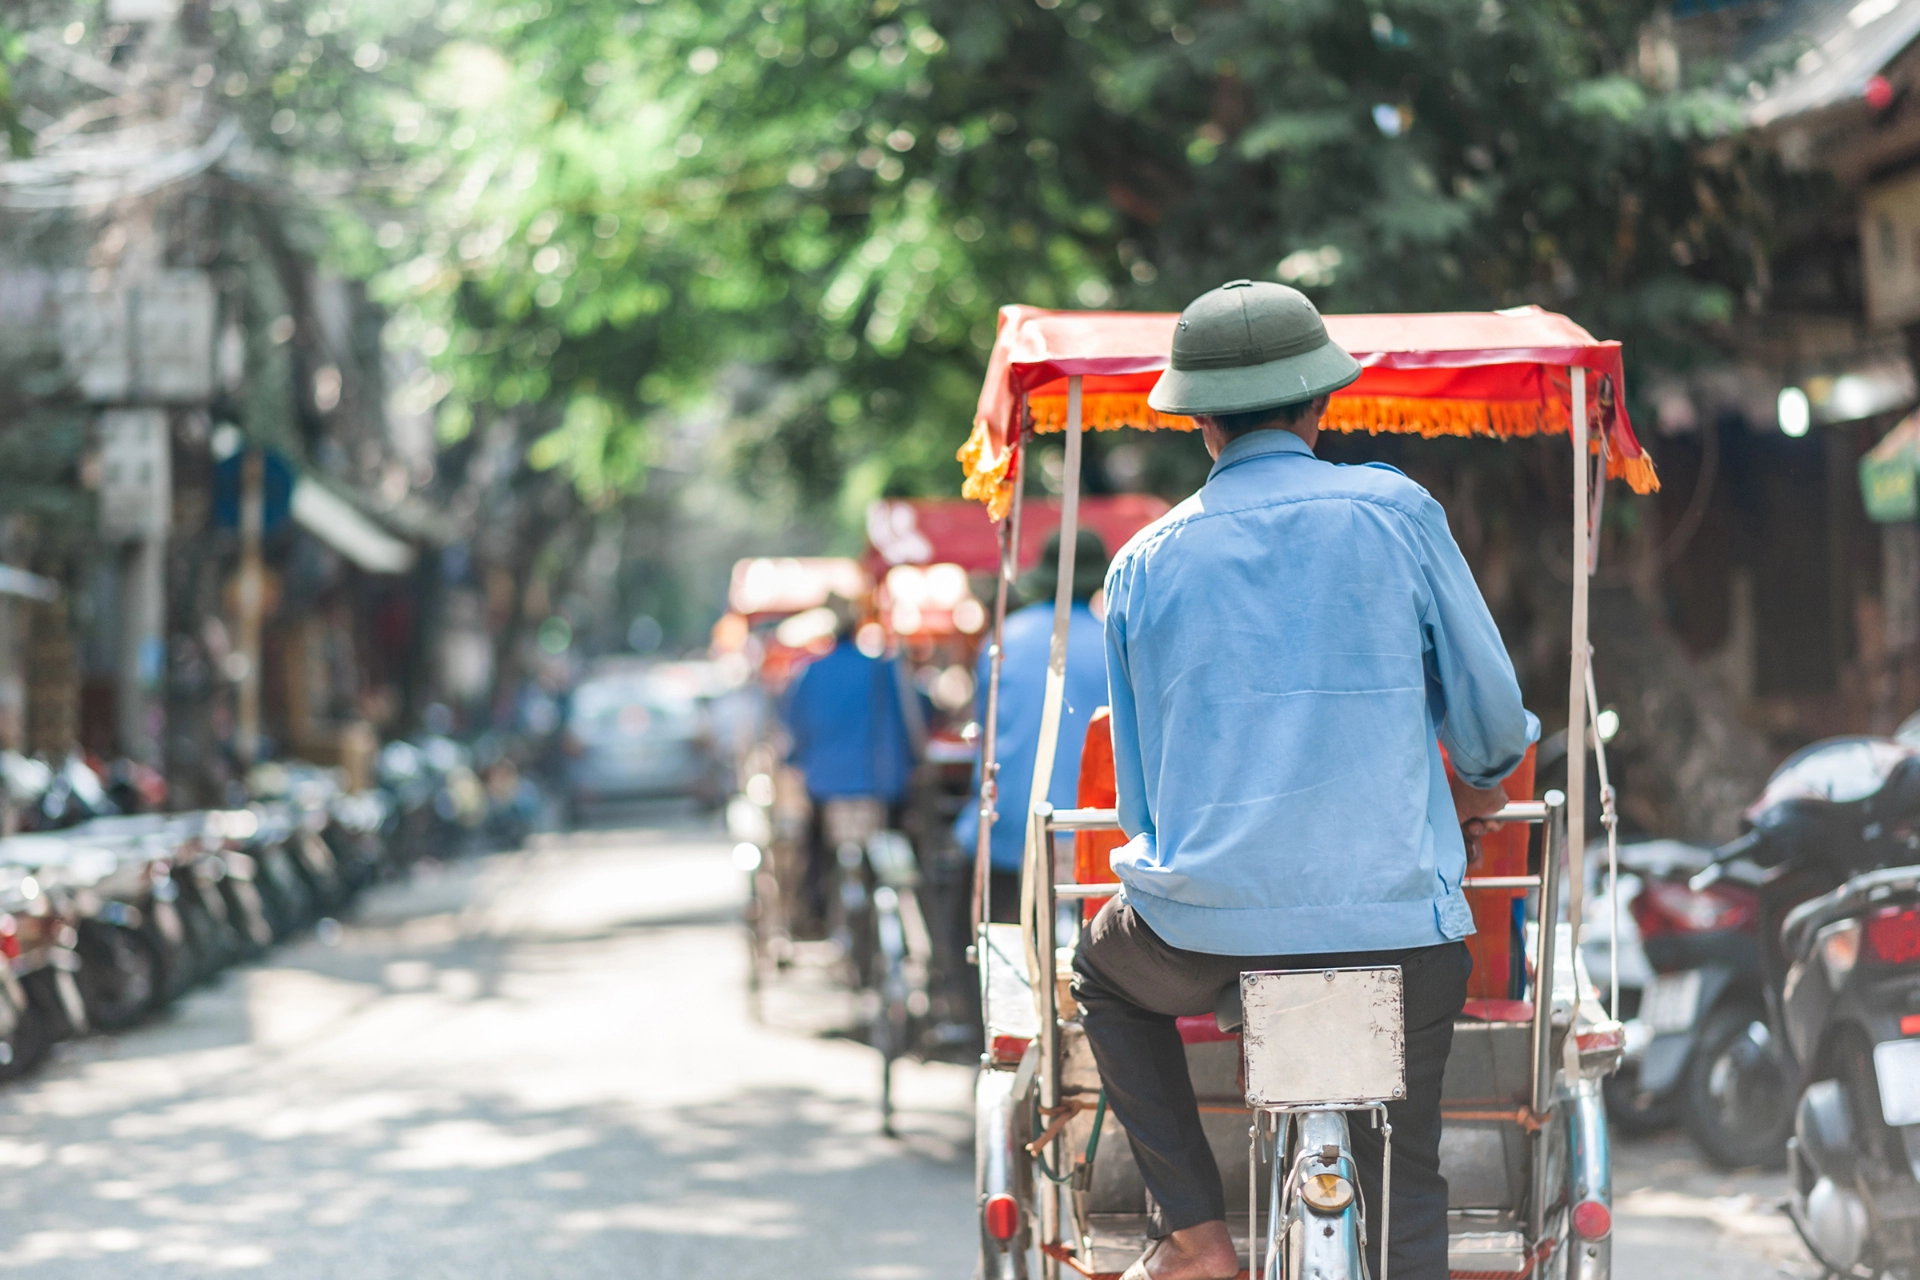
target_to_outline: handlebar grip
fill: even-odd
[[[1725,876],[1725,862],[1715,861],[1689,879],[1688,884],[1690,889],[1696,892],[1703,891]]]

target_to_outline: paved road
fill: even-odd
[[[330,944],[308,939],[189,998],[163,1020],[129,1034],[71,1045],[33,1081],[0,1091],[0,1267],[66,1280],[249,1276],[301,1279],[668,1280],[774,1275],[790,1280],[961,1280],[971,1274],[970,1072],[954,1066],[904,1066],[898,1079],[903,1139],[875,1135],[876,1061],[869,1050],[830,1035],[848,1009],[824,984],[803,979],[777,992],[761,1025],[746,1016],[736,915],[741,886],[718,834],[656,814],[650,826],[542,840],[530,852],[475,861],[376,892]],[[1707,1175],[1674,1140],[1621,1149],[1618,1275],[1635,1280],[1812,1275],[1770,1203],[1778,1178]]]
[[[248,1274],[274,1277],[689,1280],[766,1275],[887,1280],[966,1276],[969,1260],[971,1073],[960,1067],[904,1067],[899,1080],[904,1140],[876,1137],[876,1063],[870,1049],[818,1034],[839,1018],[828,993],[788,992],[759,1027],[745,1016],[737,911],[741,884],[718,837],[702,830],[657,829],[566,838],[378,891],[332,947],[308,940],[189,999],[167,1020],[116,1039],[83,1042],[30,1085],[0,1091],[0,1265],[67,1280]]]

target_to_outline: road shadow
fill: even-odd
[[[0,1092],[0,1271],[119,1280],[241,1274],[274,1277],[687,1278],[751,1275],[899,1280],[956,1275],[971,1264],[971,1120],[964,1074],[951,1067],[900,1067],[900,1140],[877,1134],[877,1056],[811,1035],[798,1005],[777,1031],[748,1019],[737,874],[712,836],[671,831],[596,835],[460,863],[375,892],[335,946],[307,937],[189,997],[161,1020],[122,1037],[79,1042],[37,1080]]]

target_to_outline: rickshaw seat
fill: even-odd
[[[1082,745],[1075,806],[1082,809],[1111,809],[1117,806],[1117,789],[1109,707],[1101,706],[1092,713]],[[1075,883],[1119,883],[1109,864],[1112,853],[1126,843],[1127,837],[1119,830],[1076,832],[1073,838]],[[1090,922],[1107,899],[1097,898],[1083,901],[1083,918]]]
[[[1237,1029],[1231,1032],[1221,1030],[1215,1013],[1178,1017],[1176,1023],[1182,1042],[1187,1045],[1228,1042],[1237,1042],[1241,1039]]]
[[[1469,889],[1467,899],[1477,930],[1467,941],[1473,964],[1468,990],[1469,1001],[1504,1003],[1520,993],[1514,991],[1515,945],[1514,904],[1526,894],[1524,889]],[[1481,837],[1479,859],[1468,868],[1469,877],[1524,876],[1528,871],[1531,825],[1514,823],[1497,828]],[[1535,781],[1535,750],[1530,745],[1519,767],[1500,784],[1509,801],[1532,801]]]
[[[1504,1022],[1531,1023],[1535,1007],[1530,1001],[1507,999],[1476,999],[1467,1000],[1461,1014],[1463,1018],[1477,1022],[1497,1023]]]

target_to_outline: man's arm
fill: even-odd
[[[1480,817],[1498,807],[1491,790],[1520,764],[1528,746],[1539,737],[1538,720],[1526,710],[1508,653],[1478,587],[1446,523],[1443,509],[1429,497],[1423,502],[1418,521],[1431,597],[1426,622],[1429,667],[1439,686],[1445,707],[1438,733],[1457,775],[1476,794],[1464,797],[1458,787],[1454,797],[1463,820]]]
[[[1111,732],[1113,739],[1118,821],[1129,838],[1155,830],[1147,798],[1139,735],[1139,723],[1126,648],[1125,623],[1125,593],[1119,581],[1125,570],[1109,575],[1107,609],[1104,625]]]

